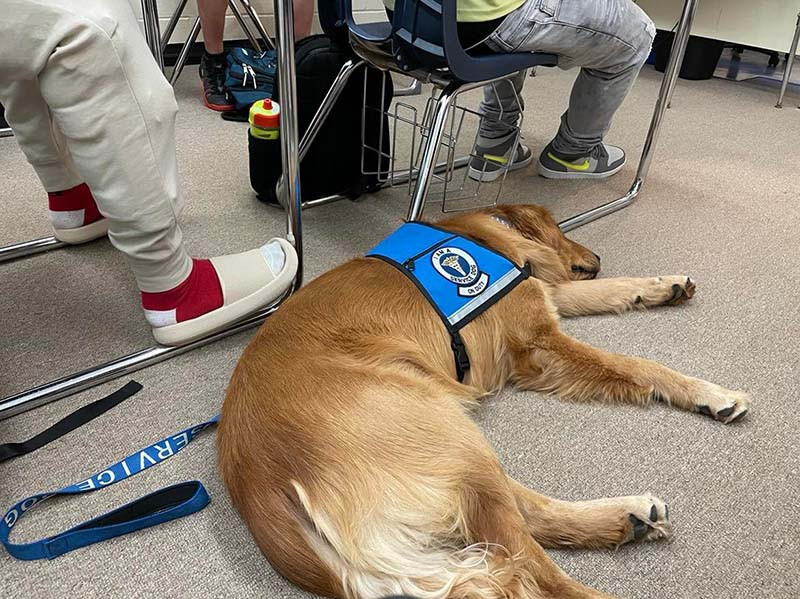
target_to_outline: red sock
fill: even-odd
[[[90,224],[103,218],[98,209],[95,201],[87,185],[84,183],[66,190],[48,193],[48,201],[51,219],[54,227],[60,229],[76,228]]]
[[[217,274],[209,259],[193,259],[193,268],[188,278],[180,284],[172,289],[159,293],[141,292],[142,303],[147,321],[154,327],[166,326],[198,317],[222,306],[223,302],[222,288]]]

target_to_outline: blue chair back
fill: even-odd
[[[328,0],[334,2],[340,2],[350,33],[358,38],[370,42],[392,42],[394,56],[403,70],[423,69],[432,70],[447,68],[454,79],[464,82],[481,82],[504,77],[523,69],[538,65],[555,66],[558,61],[557,55],[525,52],[513,53],[488,53],[484,55],[470,55],[463,48],[458,37],[457,14],[457,0],[395,0],[390,37],[384,28],[371,29],[355,22],[352,9],[352,0]]]

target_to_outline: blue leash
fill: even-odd
[[[189,481],[161,489],[107,513],[60,533],[31,543],[19,544],[9,542],[10,531],[30,509],[52,497],[92,492],[117,483],[159,464],[178,453],[201,433],[218,422],[218,416],[160,440],[130,455],[86,479],[56,491],[35,494],[16,503],[8,509],[0,522],[0,540],[11,556],[22,560],[51,559],[76,549],[182,517],[202,510],[211,500],[201,481]],[[79,410],[28,442],[20,444],[8,444],[0,446],[0,456],[3,448],[24,446],[52,431],[74,416]],[[100,401],[114,399],[108,407],[86,419],[84,423],[120,402],[119,395],[124,388]],[[47,442],[62,436],[64,432],[57,431]],[[142,388],[138,383],[134,383],[138,388],[128,393],[123,400]],[[21,451],[13,455],[21,455],[29,451]],[[34,443],[34,449],[43,445]],[[65,432],[78,427],[74,426]]]

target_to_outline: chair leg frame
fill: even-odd
[[[188,1],[189,0],[181,0],[173,12],[160,38],[161,42],[161,49],[162,55],[166,50],[170,39],[182,15]]]
[[[560,228],[565,232],[572,230],[616,212],[632,204],[641,191],[649,171],[657,141],[665,114],[675,88],[678,76],[688,42],[698,0],[685,0],[684,6],[671,53],[660,88],[654,111],[644,144],[636,175],[627,193],[621,197],[599,206],[568,218],[559,223]]]
[[[170,85],[174,86],[181,74],[188,58],[189,53],[197,38],[201,29],[201,22],[199,17],[195,17],[190,33],[180,50],[174,66],[169,78]]]
[[[323,99],[301,140],[299,157],[300,161],[304,158],[350,78],[357,69],[364,64],[363,60],[356,58],[351,58],[341,67],[340,71]],[[302,203],[302,208],[305,209],[337,201],[347,197],[336,194],[326,197],[307,201]],[[408,172],[402,173],[393,178],[394,183],[399,184],[404,183],[411,179],[419,179],[420,168],[416,168]],[[463,156],[455,160],[455,169],[468,165],[470,156]],[[434,172],[440,172],[447,169],[448,165],[445,161],[435,164]],[[421,83],[417,82],[421,91]]]
[[[303,268],[302,227],[300,205],[299,157],[296,86],[294,63],[294,45],[292,0],[275,0],[279,53],[279,85],[282,90],[284,113],[282,119],[282,161],[291,185],[286,186],[284,202],[286,209],[286,238],[293,243],[298,255],[298,270],[293,284],[284,297],[275,304],[262,310],[246,319],[190,344],[179,347],[154,346],[77,373],[72,374],[22,392],[0,399],[0,416],[1,420],[131,373],[150,365],[155,364],[259,325],[293,292],[302,284]],[[161,46],[157,31],[149,37],[150,47],[160,52]],[[156,3],[152,0],[142,0],[144,7]]]
[[[791,75],[798,46],[798,42],[800,41],[800,12],[798,12],[796,27],[795,29],[793,38],[786,62],[785,69],[777,102],[775,108],[782,108],[785,94]]]
[[[688,41],[692,23],[697,5],[697,0],[685,0],[671,55],[664,75],[635,178],[627,193],[621,197],[566,219],[558,224],[564,232],[577,228],[620,210],[631,204],[641,191],[652,161],[654,149],[659,135],[664,115],[675,87],[679,71]],[[424,151],[420,167],[420,175],[413,193],[407,219],[409,221],[419,220],[424,209],[425,201],[432,174],[432,167],[439,149],[439,144],[449,109],[459,93],[491,82],[482,82],[465,86],[450,84],[440,93],[431,122],[431,132]]]

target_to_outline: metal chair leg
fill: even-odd
[[[798,41],[800,41],[800,13],[799,11],[793,39],[787,58],[783,77],[776,108],[782,108],[784,96],[791,76],[793,65],[798,46]]]
[[[422,93],[422,84],[418,79],[414,79],[409,86],[395,90],[393,95],[396,97],[404,96],[408,96],[419,95]]]
[[[451,83],[441,91],[434,107],[428,137],[423,152],[419,168],[419,175],[415,186],[406,221],[418,221],[424,209],[425,201],[436,163],[436,159],[440,148],[441,139],[446,123],[449,110],[462,86],[462,83]]]
[[[161,39],[159,29],[159,20],[157,4],[156,0],[141,0],[144,29],[146,41],[160,69],[163,73],[164,67],[163,55],[161,47]]]
[[[241,12],[236,4],[233,0],[229,0],[228,4],[238,23],[253,47],[258,53],[263,52],[263,49],[257,38],[253,35],[246,23]]]
[[[196,17],[189,35],[181,48],[169,80],[170,84],[174,86],[184,67],[190,51],[198,36],[201,28],[201,22],[199,17]]]
[[[673,49],[663,79],[635,178],[628,192],[623,196],[617,199],[569,218],[559,223],[560,228],[565,232],[579,227],[617,211],[631,204],[640,192],[649,170],[658,136],[671,93],[674,89],[688,40],[698,0],[686,0],[673,45]]]
[[[239,2],[243,7],[247,13],[255,27],[261,37],[265,47],[268,49],[274,49],[274,45],[268,33],[249,0],[239,0]]]
[[[287,214],[287,237],[294,245],[299,258],[298,270],[292,286],[284,297],[275,305],[264,309],[245,320],[190,344],[180,347],[155,346],[78,373],[70,375],[20,393],[0,399],[0,420],[114,379],[258,325],[277,308],[287,296],[302,284],[303,270],[302,228],[300,207],[299,158],[295,72],[292,0],[275,0],[278,28],[279,62],[279,82],[284,110],[282,121],[282,158],[284,170],[293,184],[287,187],[285,202]]]
[[[161,51],[163,56],[169,43],[169,41],[175,29],[177,24],[181,17],[188,1],[189,0],[181,0],[180,2],[173,12],[161,37]]]
[[[321,103],[300,142],[299,157],[301,161],[308,151],[311,145],[345,87],[350,77],[359,66],[363,65],[363,61],[351,58],[345,62]]]

